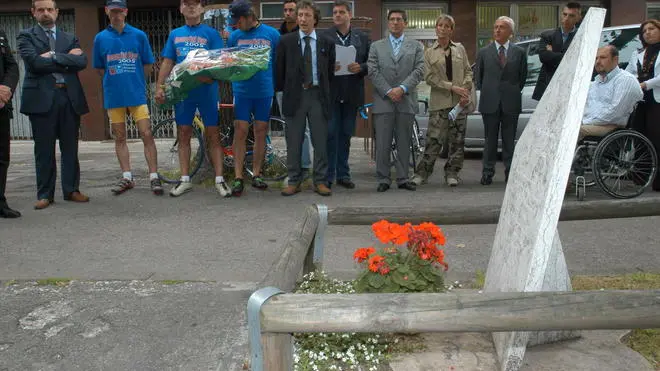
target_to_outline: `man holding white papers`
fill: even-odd
[[[331,84],[331,95],[333,99],[332,116],[328,126],[328,163],[327,180],[330,187],[334,182],[348,189],[354,189],[356,185],[352,182],[348,162],[351,138],[355,130],[357,112],[357,108],[364,103],[364,78],[367,74],[367,61],[369,53],[370,42],[366,34],[351,27],[351,6],[349,1],[338,0],[334,2],[333,13],[334,26],[327,30],[327,36],[334,40],[337,48],[337,62],[340,66]],[[356,56],[350,61],[352,53]],[[350,57],[341,59],[342,55]]]

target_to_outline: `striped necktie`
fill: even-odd
[[[396,58],[398,56],[400,49],[402,40],[400,39],[396,40],[394,40],[393,54]]]

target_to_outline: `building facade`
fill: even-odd
[[[543,30],[557,27],[561,8],[565,1],[549,0],[519,0],[497,1],[457,0],[431,1],[389,0],[353,0],[354,16],[359,17],[358,26],[368,30],[372,40],[380,39],[387,31],[386,13],[392,9],[405,9],[409,17],[407,35],[430,45],[435,39],[434,22],[438,15],[448,13],[455,17],[456,23],[455,40],[463,43],[472,59],[480,46],[486,45],[490,40],[493,23],[498,16],[505,15],[512,17],[517,25],[517,41],[535,37]],[[129,23],[144,30],[149,36],[155,56],[159,57],[160,52],[170,30],[183,24],[183,20],[178,10],[180,0],[129,0]],[[83,51],[91,52],[95,35],[108,24],[103,11],[104,0],[59,0],[56,4],[60,10],[58,26],[77,34]],[[91,112],[82,118],[83,125],[81,131],[83,140],[104,140],[109,138],[108,122],[103,109],[103,101],[100,76],[91,67],[80,73]],[[648,17],[660,18],[660,1],[630,0],[590,0],[581,2],[585,7],[600,6],[608,9],[606,25],[636,24]],[[0,2],[0,28],[7,32],[14,52],[16,48],[15,36],[21,29],[31,26],[34,22],[29,12],[30,1],[15,1],[5,0]],[[265,22],[275,24],[281,22],[282,1],[254,0],[254,5]],[[26,117],[16,112],[12,125],[12,136],[17,139],[31,139],[29,123]],[[153,120],[158,120],[171,116],[171,110],[164,110],[151,103]],[[322,16],[329,17],[332,12],[332,1],[321,0],[316,2],[321,8]],[[213,0],[206,3],[227,4],[231,1]],[[14,99],[17,108],[20,95],[20,89]],[[327,19],[322,22],[321,27],[329,25],[331,20]],[[155,81],[155,74],[151,80],[152,88]]]

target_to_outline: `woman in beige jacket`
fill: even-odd
[[[454,187],[460,183],[459,173],[463,165],[465,136],[467,121],[467,116],[464,108],[469,104],[473,85],[473,76],[466,50],[462,44],[451,41],[456,21],[449,15],[442,15],[437,18],[435,28],[438,39],[432,46],[425,51],[425,81],[431,88],[429,108],[430,112],[425,151],[422,158],[416,169],[413,181],[418,185],[425,184],[432,172],[436,160],[442,151],[444,142],[449,142],[448,159],[444,167],[446,185]],[[451,110],[457,106],[464,110],[455,116],[456,110]]]

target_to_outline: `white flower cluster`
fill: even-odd
[[[456,281],[452,284],[444,286],[447,291],[451,291],[455,288],[462,288],[462,284],[458,281]]]
[[[387,341],[377,334],[337,333],[318,333],[314,334],[296,334],[296,342],[294,350],[294,371],[301,371],[340,370],[377,371],[379,365],[385,362],[389,346]],[[303,281],[295,292],[300,293],[317,294],[321,293],[332,294],[346,294],[355,293],[354,281],[347,282],[329,278],[324,272],[313,272],[303,276]]]

